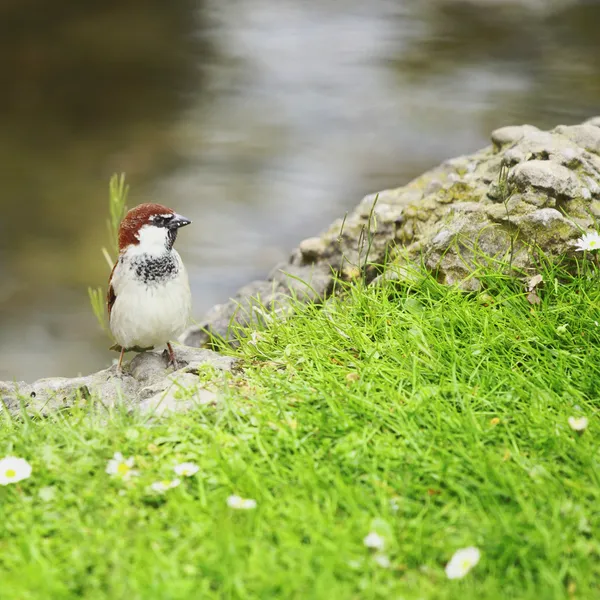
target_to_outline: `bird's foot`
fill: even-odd
[[[166,353],[168,358],[167,367],[173,367],[174,370],[177,370],[185,364],[176,359],[174,351],[170,343],[167,343],[167,349]]]
[[[118,378],[122,378],[124,374],[123,371],[122,364],[124,355],[126,350],[125,348],[121,348],[119,360],[116,369],[116,375]]]

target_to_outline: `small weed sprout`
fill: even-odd
[[[114,263],[113,256],[118,256],[118,233],[119,225],[126,212],[126,202],[129,189],[129,186],[125,184],[125,174],[117,175],[116,174],[111,177],[109,185],[109,217],[107,220],[107,225],[109,240],[109,248],[103,247],[101,251],[108,265],[108,269],[112,269]],[[94,314],[101,328],[108,333],[109,332],[105,311],[105,305],[106,291],[101,287],[95,288],[89,287],[88,292],[90,303]]]
[[[508,166],[503,162],[501,165],[499,173],[497,186],[500,199],[504,205],[509,226],[510,224],[510,214],[508,206],[509,201],[513,195],[513,191],[508,180],[509,170]],[[510,240],[510,251],[509,268],[512,267],[512,263],[514,255],[514,237],[511,233]]]
[[[373,244],[377,227],[377,220],[375,210],[379,197],[377,193],[370,210],[367,223],[361,230],[358,243],[359,264],[357,266],[362,272],[366,273],[369,257]],[[366,247],[364,258],[361,265],[361,258],[363,251]]]

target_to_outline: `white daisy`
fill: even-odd
[[[176,475],[181,476],[190,477],[197,473],[199,469],[198,465],[192,462],[184,462],[174,466],[174,471]]]
[[[150,487],[152,491],[159,493],[164,493],[168,490],[176,487],[180,485],[181,480],[176,478],[177,479],[160,481],[152,483]]]
[[[11,483],[15,483],[25,479],[29,478],[32,472],[32,467],[25,459],[9,456],[0,460],[0,485],[7,485]]]
[[[446,566],[445,570],[446,574],[449,579],[457,579],[462,578],[480,561],[480,552],[478,548],[474,547],[467,547],[456,551]]]
[[[382,550],[385,546],[385,542],[384,538],[375,532],[370,532],[363,540],[363,542],[366,547],[378,550]]]
[[[257,504],[255,499],[247,499],[243,498],[238,495],[232,495],[227,498],[227,505],[231,508],[239,510],[250,510],[256,508]]]
[[[596,231],[585,234],[575,242],[576,250],[581,251],[594,251],[600,249],[600,234]]]
[[[391,563],[391,562],[388,556],[384,554],[376,554],[373,556],[373,560],[381,567],[386,569],[390,567]]]
[[[125,459],[121,452],[115,452],[114,457],[107,462],[106,473],[112,476],[118,477],[122,479],[129,479],[130,477],[139,475],[138,471],[133,469],[134,463],[134,458],[132,457]]]
[[[572,430],[580,432],[583,431],[587,428],[588,424],[588,419],[585,417],[568,417],[568,423]]]

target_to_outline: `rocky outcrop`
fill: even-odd
[[[390,261],[425,266],[444,283],[460,285],[464,289],[476,289],[480,282],[472,275],[476,266],[487,261],[506,261],[521,273],[533,267],[538,248],[550,256],[571,252],[571,241],[591,226],[600,215],[600,116],[580,125],[557,127],[550,132],[528,125],[505,127],[492,132],[492,145],[474,154],[449,160],[402,187],[367,196],[347,218],[336,221],[320,236],[305,240],[293,252],[288,263],[279,265],[266,280],[253,282],[224,304],[214,307],[200,324],[189,329],[181,339],[187,345],[200,346],[208,344],[212,335],[228,338],[233,328],[263,320],[270,309],[285,313],[293,296],[306,302],[325,297],[332,288],[335,276],[350,279],[364,272],[369,279],[378,274],[378,266]]]
[[[187,410],[194,405],[214,403],[217,398],[219,373],[230,371],[235,367],[235,360],[208,350],[182,347],[177,347],[178,370],[167,368],[168,358],[167,353],[148,352],[139,354],[125,367],[121,375],[117,374],[115,365],[86,377],[41,379],[32,384],[0,382],[0,395],[4,408],[16,415],[23,410],[31,414],[45,415],[51,412],[87,403],[91,399],[109,408],[121,403],[125,407],[156,415]],[[213,377],[198,377],[209,372],[214,369]]]
[[[109,407],[118,403],[154,414],[184,410],[197,403],[205,404],[217,401],[219,374],[234,369],[234,360],[211,351],[191,348],[209,344],[213,336],[230,339],[232,329],[264,322],[291,309],[293,299],[316,303],[331,293],[336,276],[348,280],[364,275],[369,281],[382,273],[382,264],[397,263],[396,276],[407,266],[426,266],[441,282],[472,290],[481,285],[474,274],[478,265],[490,263],[522,275],[534,270],[539,251],[550,257],[573,253],[573,240],[594,226],[600,214],[600,116],[578,126],[558,126],[550,132],[528,125],[501,128],[492,133],[490,146],[474,154],[449,160],[402,187],[366,197],[347,218],[338,220],[320,235],[303,241],[285,264],[278,265],[265,280],[249,283],[231,300],[212,309],[198,327],[191,327],[181,338],[186,347],[177,348],[181,366],[177,370],[167,369],[167,355],[151,352],[134,357],[123,376],[117,376],[115,366],[86,377],[43,379],[32,384],[0,382],[0,396],[6,409],[17,414],[23,409],[43,414],[95,399]],[[214,376],[198,376],[209,368]]]

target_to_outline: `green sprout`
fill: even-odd
[[[120,223],[126,212],[126,203],[129,187],[125,182],[125,173],[120,175],[113,175],[110,180],[109,187],[109,217],[107,220],[107,225],[109,240],[109,248],[102,247],[101,251],[108,265],[109,269],[112,269],[118,254],[118,232]],[[108,332],[109,330],[106,318],[105,305],[106,292],[103,287],[94,288],[88,287],[88,293],[92,310],[100,326],[104,331]]]

